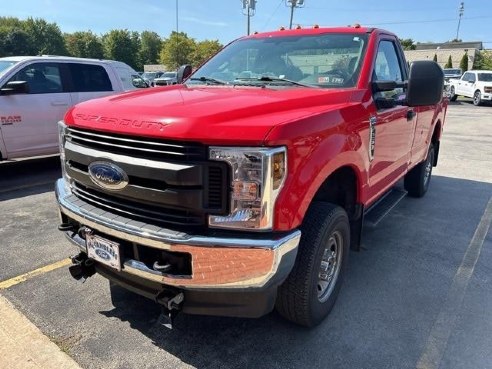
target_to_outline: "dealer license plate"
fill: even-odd
[[[86,235],[86,243],[88,256],[93,259],[99,262],[121,271],[120,253],[119,244],[96,235]]]

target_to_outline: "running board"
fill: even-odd
[[[379,200],[375,204],[368,208],[364,215],[364,226],[368,228],[372,228],[376,227],[381,220],[407,195],[407,191],[405,191],[399,188],[392,188]]]

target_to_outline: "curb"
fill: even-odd
[[[18,369],[29,369],[33,368],[52,369],[79,369],[81,368],[71,357],[66,354],[23,315],[4,297],[0,294],[0,368]]]

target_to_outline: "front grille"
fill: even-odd
[[[179,162],[196,161],[203,161],[207,160],[207,150],[205,146],[197,143],[184,143],[141,137],[137,138],[120,134],[106,133],[72,128],[68,128],[66,136],[67,141],[97,150],[108,151],[113,153],[148,159],[163,160],[170,160]]]
[[[181,226],[187,225],[196,226],[204,225],[205,221],[203,214],[177,210],[154,205],[146,204],[128,199],[114,196],[86,187],[79,183],[75,183],[72,189],[74,195],[94,206],[112,213],[147,223],[165,226],[170,224]]]
[[[65,168],[68,176],[72,178],[74,195],[100,209],[135,220],[164,227],[174,226],[193,227],[204,227],[208,215],[228,215],[229,179],[229,166],[225,163],[207,160],[207,147],[198,143],[184,143],[98,132],[69,127],[65,147]],[[89,165],[97,161],[113,163],[126,173],[129,183],[123,188],[117,191],[108,190],[93,182],[89,173]]]
[[[492,87],[485,87],[484,90],[485,93],[492,93]]]

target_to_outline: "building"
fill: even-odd
[[[437,63],[442,67],[444,67],[448,61],[448,60],[451,55],[452,64],[454,68],[458,68],[462,59],[463,55],[468,54],[468,66],[471,70],[476,56],[483,48],[483,43],[478,41],[476,42],[458,42],[436,43],[418,43],[415,50],[406,50],[404,51],[406,59],[410,62],[418,60],[433,60],[435,55],[437,58]]]

